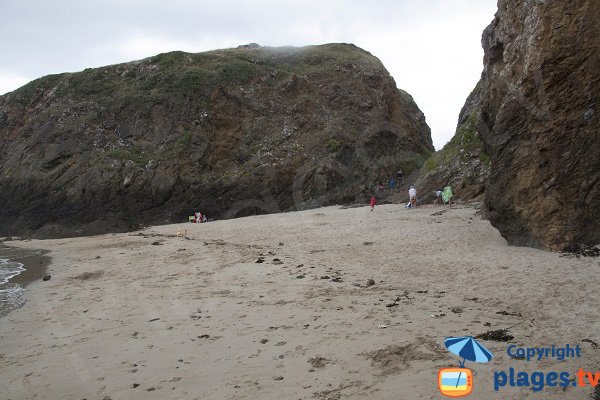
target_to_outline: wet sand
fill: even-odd
[[[480,341],[495,354],[490,364],[466,363],[474,372],[474,399],[589,399],[592,388],[546,388],[537,394],[529,388],[509,387],[493,392],[493,371],[555,371],[600,370],[599,258],[571,258],[535,249],[508,247],[497,231],[470,207],[404,209],[398,205],[383,205],[370,212],[368,207],[343,209],[336,207],[207,223],[158,226],[138,232],[56,240],[16,242],[22,248],[43,248],[52,252],[51,281],[31,283],[26,304],[0,321],[0,398],[31,399],[440,399],[436,378],[439,368],[457,366],[459,359],[442,346],[445,336],[475,335],[513,326],[507,333],[514,336],[511,342],[520,346],[580,345],[582,358],[530,361],[512,359],[506,354],[507,342]]]
[[[25,302],[25,288],[30,284],[43,277],[47,267],[50,263],[50,257],[46,256],[47,251],[38,249],[25,249],[5,246],[0,242],[0,259],[6,259],[12,262],[22,264],[24,270],[17,275],[10,278],[9,282],[0,284],[0,318],[20,307]],[[8,295],[6,291],[11,292]]]
[[[51,260],[46,250],[34,249],[33,250],[14,247],[0,244],[0,258],[4,258],[16,261],[21,263],[24,265],[25,271],[14,277],[9,281],[25,287],[43,277]]]

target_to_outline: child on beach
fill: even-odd
[[[375,204],[376,204],[376,197],[374,196],[372,196],[370,200],[371,213],[372,212],[373,212]]]

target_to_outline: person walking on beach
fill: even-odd
[[[451,186],[449,185],[445,187],[442,193],[442,199],[444,204],[449,204],[450,208],[452,204],[452,202],[453,192]]]
[[[379,184],[377,188],[376,197],[381,200],[382,200],[385,194],[385,188],[383,182],[379,182]]]
[[[397,175],[397,183],[400,191],[401,188],[402,180],[402,171],[400,170],[398,170]]]
[[[417,206],[416,195],[417,197],[417,192],[414,186],[410,186],[409,192],[409,196],[411,207],[412,208]]]
[[[373,212],[376,202],[376,197],[374,196],[372,196],[370,200],[371,213],[372,212]]]
[[[392,176],[389,181],[389,186],[390,190],[391,190],[395,189],[396,185],[396,182],[394,178]]]

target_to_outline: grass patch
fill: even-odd
[[[476,131],[476,125],[478,110],[473,110],[465,123],[460,126],[452,139],[439,151],[432,154],[424,163],[422,169],[422,173],[428,173],[444,166],[452,163],[457,160],[464,162],[471,160],[474,154],[478,154],[479,159],[482,164],[486,166],[490,165],[490,159],[488,155],[484,153],[481,140]]]
[[[116,148],[108,151],[103,154],[105,158],[114,159],[124,161],[130,161],[134,162],[137,166],[145,166],[149,160],[148,158],[142,156],[140,148],[135,147],[129,148]]]
[[[424,163],[422,168],[424,173],[428,173],[436,169],[439,165],[436,155],[435,154],[431,156]]]
[[[438,158],[438,164],[447,164],[457,159],[461,161],[465,161],[475,153],[479,154],[479,157],[483,164],[489,165],[489,157],[483,152],[483,148],[481,140],[476,131],[476,125],[478,110],[473,110],[465,123],[460,126],[454,136],[440,151],[435,154]]]
[[[483,165],[488,166],[490,165],[491,161],[490,157],[486,154],[483,152],[483,148],[480,152],[479,157],[480,160]]]
[[[293,75],[303,76],[313,74],[323,77],[336,72],[339,66],[348,69],[356,67],[381,67],[381,62],[365,51],[349,44],[329,44],[299,48],[287,47],[283,48],[227,49],[195,54],[176,51],[162,54],[134,63],[127,63],[97,68],[89,68],[80,72],[46,76],[36,80],[15,91],[15,98],[23,104],[29,104],[40,95],[59,84],[58,96],[95,102],[111,110],[120,109],[124,106],[131,109],[147,109],[158,102],[177,104],[193,99],[207,104],[214,87],[247,84],[259,77],[269,77],[265,84],[276,85]]]
[[[404,178],[408,178],[409,174],[410,176],[414,170],[419,168],[426,162],[422,156],[418,155],[410,159],[404,160],[398,163],[398,167],[403,173]]]
[[[151,62],[156,65],[162,68],[171,68],[179,64],[184,61],[184,57],[188,54],[181,51],[172,51],[174,52],[162,53],[151,58]]]
[[[339,141],[333,138],[329,138],[326,142],[326,146],[329,151],[329,152],[333,153],[337,152],[340,148],[341,145]]]
[[[45,91],[48,91],[60,83],[60,82],[67,74],[55,74],[42,77],[32,81],[14,91],[15,98],[20,104],[27,105],[32,101],[40,94]]]
[[[250,154],[255,155],[258,153],[261,148],[261,145],[257,143],[254,143],[250,145],[248,149],[250,153]]]
[[[192,133],[189,131],[184,131],[184,132],[181,137],[177,140],[176,144],[180,147],[187,148],[190,146],[192,137]]]

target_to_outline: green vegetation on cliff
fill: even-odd
[[[473,110],[469,115],[467,121],[458,128],[455,134],[449,142],[439,151],[434,153],[426,161],[423,166],[423,171],[427,173],[439,168],[443,168],[458,160],[464,162],[469,160],[477,153],[480,160],[485,166],[489,165],[489,158],[485,153],[482,147],[482,143],[476,130],[477,114],[477,110]]]
[[[468,200],[482,194],[485,188],[485,179],[489,173],[490,165],[490,158],[485,154],[480,136],[477,130],[477,121],[480,111],[480,95],[481,87],[479,83],[467,98],[465,104],[460,113],[458,123],[455,134],[449,142],[440,150],[431,155],[422,166],[417,186],[424,194],[427,201],[433,197],[433,193],[447,185],[451,185],[455,190],[455,195],[462,200]]]

